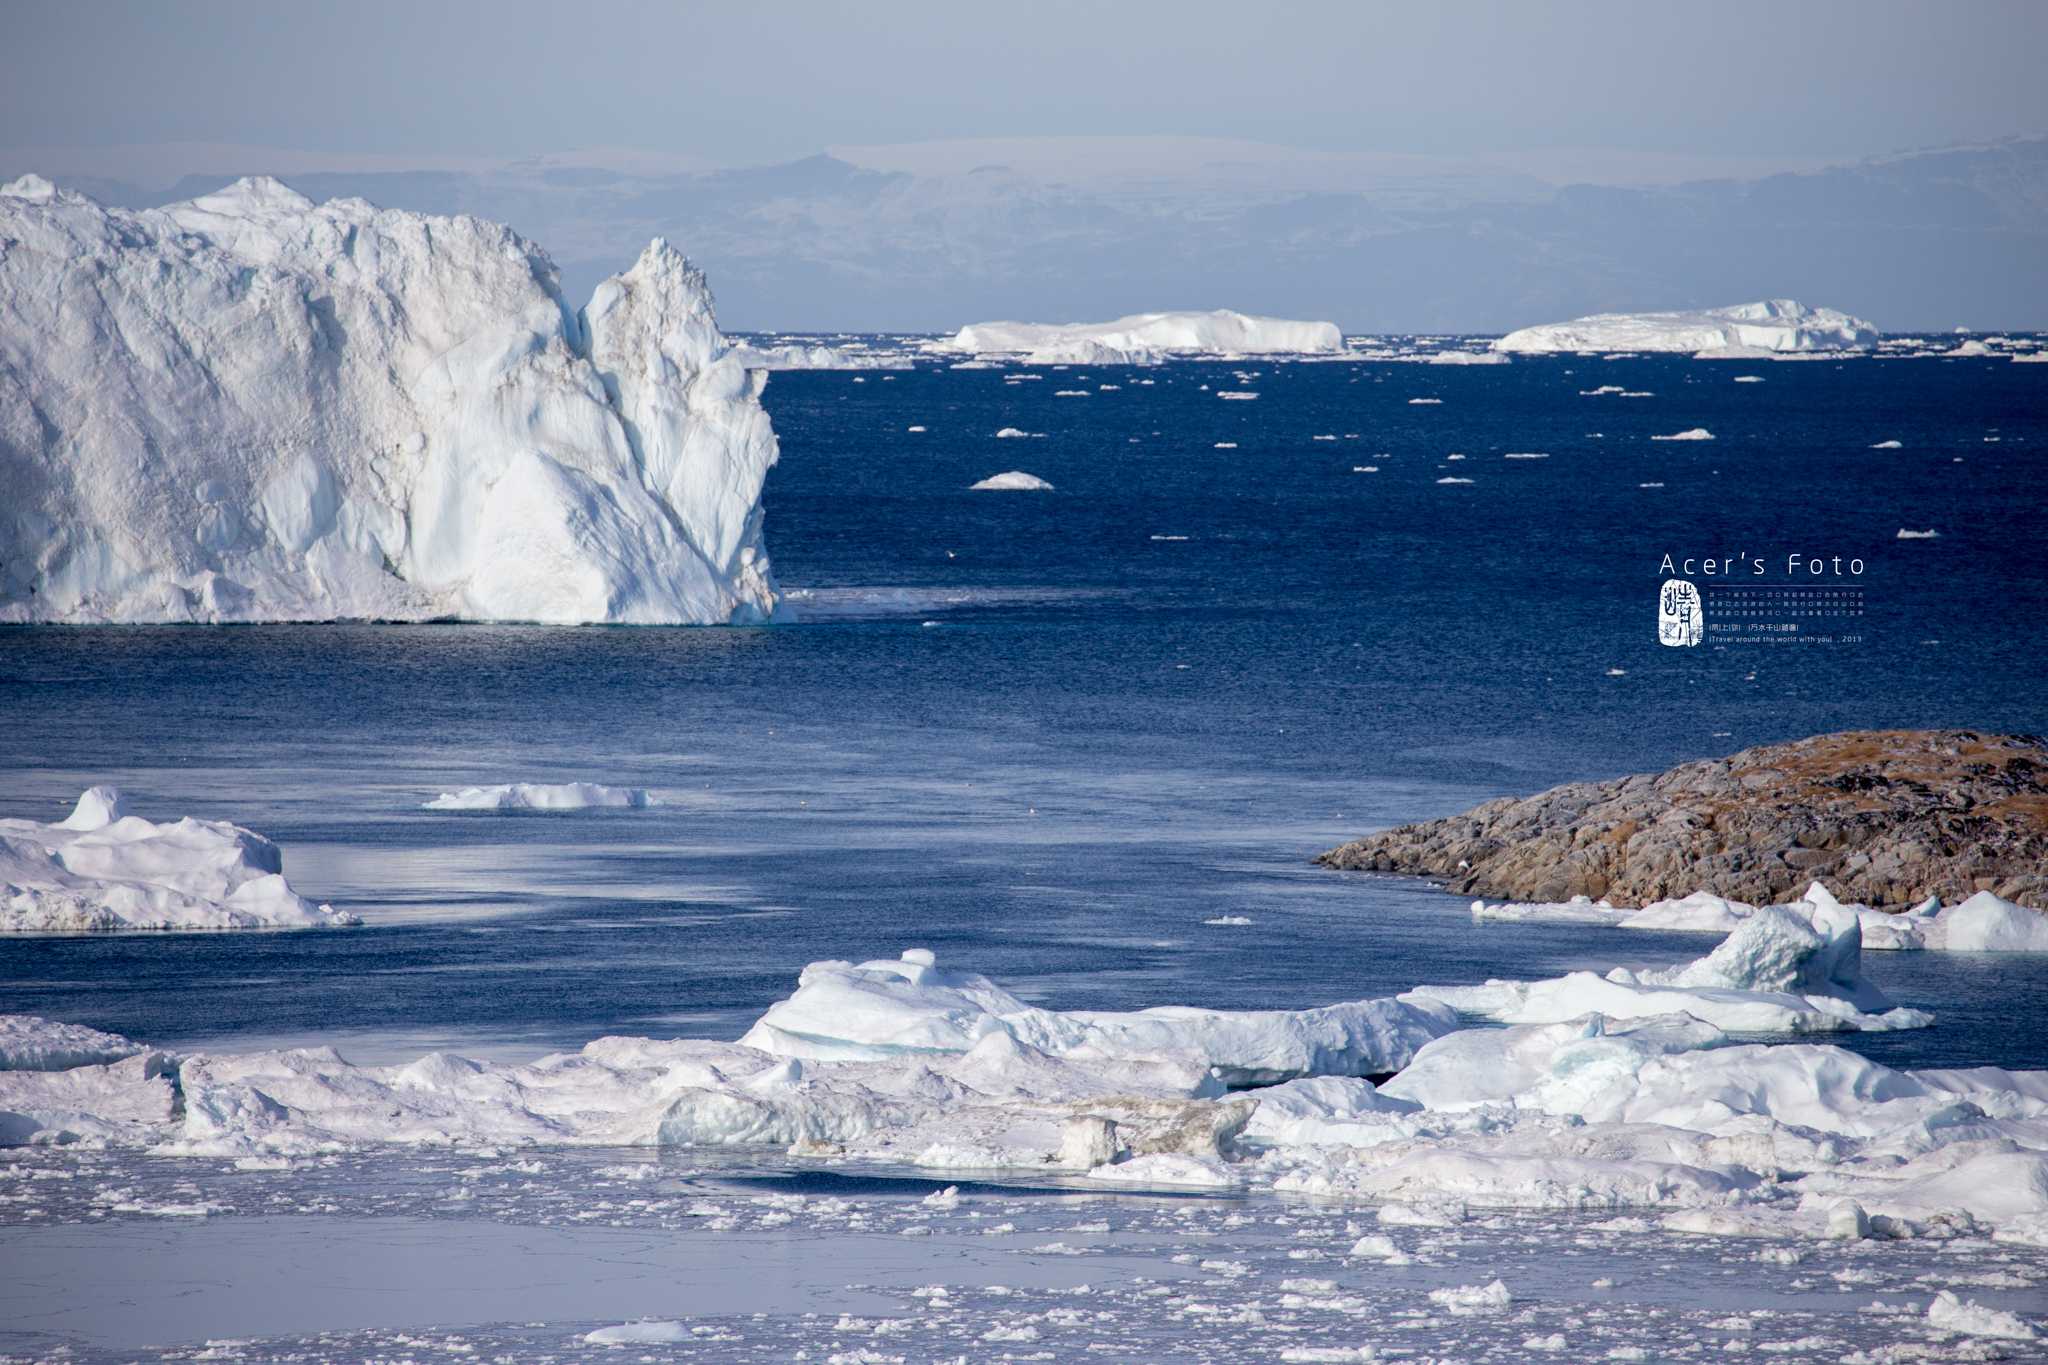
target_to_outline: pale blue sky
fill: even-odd
[[[1504,159],[1560,148],[1758,162],[1850,158],[1904,148],[2048,130],[2048,4],[1805,0],[1801,3],[1343,4],[1076,3],[652,4],[484,3],[10,3],[0,106],[0,149],[203,142],[413,159],[514,157],[588,147],[637,148],[724,166],[796,159],[828,145],[1016,135],[1185,134],[1246,138],[1323,149]]]

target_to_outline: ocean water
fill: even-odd
[[[475,626],[29,629],[0,631],[0,815],[54,819],[89,781],[117,781],[145,814],[229,817],[276,838],[298,890],[363,914],[365,928],[332,934],[49,938],[0,940],[0,1003],[183,1047],[333,1042],[355,1061],[392,1060],[444,1045],[479,1055],[528,1056],[612,1033],[734,1037],[815,958],[888,956],[919,945],[1058,1007],[1299,1006],[1441,983],[1684,960],[1711,946],[1701,937],[1471,923],[1462,902],[1417,881],[1327,873],[1307,860],[1353,834],[1572,779],[1604,777],[1836,728],[1939,725],[2046,731],[2048,368],[1970,359],[1772,363],[1556,359],[1493,367],[1341,363],[775,374],[766,394],[784,449],[767,489],[769,544],[794,620],[754,630],[544,629]],[[2048,1021],[2012,1005],[2048,988],[2048,963],[2016,957],[1872,953],[1865,969],[1898,999],[1938,1013],[1933,1030],[1838,1039],[1892,1063],[2040,1065],[2048,1059]],[[1764,561],[1757,583],[1860,591],[1860,617],[1809,622],[1803,639],[1661,648],[1654,625],[1664,556]],[[573,779],[655,788],[655,810],[516,815],[423,812],[421,802],[465,784]],[[973,481],[1013,468],[1051,480],[1050,494],[968,492]],[[1789,555],[1845,563],[1841,575],[1784,574]],[[1651,440],[1702,426],[1713,441]]]

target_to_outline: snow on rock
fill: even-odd
[[[244,179],[211,195],[149,211],[116,210],[28,176],[0,189],[0,481],[0,621],[122,622],[457,618],[565,623],[703,623],[766,618],[776,601],[761,538],[760,486],[778,450],[759,396],[763,380],[725,350],[703,277],[660,238],[579,311],[561,295],[554,265],[541,249],[494,222],[379,209],[358,198],[318,205],[271,178]]]
[[[644,808],[660,803],[645,789],[613,787],[578,781],[559,784],[518,783],[466,788],[456,792],[442,794],[422,805],[425,810],[530,810],[553,811],[595,808]]]
[[[1596,1013],[1617,1019],[1683,1013],[1731,1032],[1760,1034],[1925,1027],[1932,1017],[1915,1010],[1897,1008],[1860,974],[1861,929],[1858,917],[1842,907],[1815,907],[1809,918],[1777,906],[1752,910],[1708,957],[1666,971],[1637,973],[1619,967],[1603,976],[1587,971],[1539,982],[1490,981],[1482,986],[1416,988],[1400,999],[1446,1004],[1463,1013],[1510,1023],[1550,1023]]]
[[[740,1041],[776,1055],[817,1059],[876,1059],[908,1055],[965,1053],[997,1033],[1052,1056],[1093,1063],[1181,1063],[1214,1070],[1226,1086],[1263,1085],[1298,1076],[1386,1074],[1400,1069],[1423,1044],[1455,1026],[1451,1010],[1427,1001],[1370,1000],[1295,1011],[1219,1011],[1170,1006],[1132,1012],[1052,1011],[1028,1005],[983,976],[938,967],[929,951],[913,948],[894,960],[818,962],[803,969],[795,995],[772,1006]]]
[[[1792,300],[1778,299],[1714,309],[1665,312],[1597,314],[1568,321],[1520,329],[1494,341],[1493,350],[1506,353],[1609,352],[1727,352],[1734,355],[1854,349],[1875,345],[1880,335],[1871,323],[1833,309],[1808,307]]]
[[[1013,470],[996,474],[970,485],[970,491],[1051,491],[1054,487],[1050,482],[1024,471]]]
[[[1343,336],[1335,324],[1251,316],[1227,310],[1204,312],[1168,312],[1139,314],[1099,323],[1051,324],[1012,322],[984,322],[963,327],[955,336],[938,344],[938,349],[979,354],[1022,355],[1036,363],[1111,363],[1176,355],[1332,354],[1344,350]]]
[[[159,824],[129,813],[117,790],[96,786],[82,795],[70,816],[54,825],[19,819],[0,819],[0,932],[52,933],[115,930],[211,930],[334,927],[359,923],[355,916],[307,901],[292,891],[282,874],[282,856],[276,845],[254,832],[226,822],[185,818]]]

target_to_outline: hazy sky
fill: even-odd
[[[1238,137],[1323,149],[1539,161],[1560,149],[1765,165],[2048,131],[2048,4],[1807,0],[1803,3],[1339,4],[1079,3],[609,4],[357,0],[346,5],[6,2],[0,149],[216,142],[411,161],[516,157],[589,147],[634,148],[721,166],[788,160],[837,144],[1072,134],[1189,134]]]

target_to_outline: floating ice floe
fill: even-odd
[[[557,784],[517,783],[465,788],[453,793],[444,793],[423,804],[423,810],[558,811],[599,808],[646,808],[660,803],[645,789],[613,787],[589,782],[577,781]]]
[[[2048,912],[2006,901],[1989,892],[1981,892],[1956,905],[1944,907],[1933,897],[1908,911],[1888,912],[1864,905],[1840,901],[1817,880],[1795,901],[1771,908],[1800,919],[1820,933],[1855,919],[1862,950],[1902,950],[2048,952]],[[1618,907],[1582,896],[1560,903],[1472,903],[1472,915],[1476,920],[1528,923],[1594,924],[1666,932],[1732,933],[1758,912],[1755,906],[1700,890],[1686,897],[1661,901],[1640,908]]]
[[[1054,486],[1044,479],[1023,471],[1014,470],[996,474],[970,485],[970,491],[1051,491]]]
[[[892,961],[815,963],[740,1043],[609,1038],[527,1064],[489,1063],[437,1052],[398,1066],[356,1067],[328,1048],[181,1057],[153,1050],[54,1070],[0,1071],[0,1145],[77,1141],[183,1155],[263,1159],[376,1145],[774,1147],[793,1159],[1021,1173],[1069,1172],[1111,1185],[1222,1189],[1248,1187],[1378,1203],[1383,1227],[1454,1227],[1476,1208],[1644,1209],[1666,1230],[1700,1235],[1839,1238],[1991,1236],[2020,1245],[2048,1245],[2048,1073],[1994,1069],[1900,1071],[1828,1045],[1740,1043],[1689,1009],[1823,998],[1851,1012],[1876,1005],[1854,971],[1854,926],[1826,939],[1789,917],[1757,913],[1709,957],[1673,973],[1661,1012],[1620,1019],[1600,1012],[1501,1028],[1459,1028],[1440,999],[1376,1000],[1298,1011],[1053,1011],[1031,1006],[979,975],[942,969],[918,949]],[[46,1020],[14,1018],[0,1029],[13,1045],[58,1062],[71,1042]],[[1359,1236],[1353,1255],[1386,1261],[1401,1255],[1391,1239]],[[1501,1296],[1488,1286],[1460,1306],[1485,1309]]]
[[[1708,441],[1716,438],[1709,429],[1696,427],[1673,434],[1665,435],[1652,435],[1650,439],[1654,441]]]
[[[70,816],[54,825],[19,819],[0,820],[0,932],[52,933],[121,930],[231,930],[336,927],[359,923],[356,917],[298,897],[282,875],[282,855],[275,844],[250,830],[225,822],[188,818],[158,824],[130,813],[117,789],[99,785],[82,794]]]
[[[1045,433],[1037,433],[1029,432],[1013,427],[1005,427],[1000,429],[994,434],[997,439],[1013,439],[1043,437]]]
[[[776,603],[761,531],[760,489],[778,448],[759,398],[764,378],[727,351],[703,276],[661,238],[579,308],[562,294],[554,265],[540,248],[497,223],[376,208],[356,197],[318,205],[271,178],[247,179],[197,199],[148,210],[108,208],[29,175],[0,188],[1,428],[15,434],[0,454],[0,621],[126,622],[448,618],[575,623],[683,624],[765,619]]]
[[[1933,528],[1916,530],[1905,528],[1899,528],[1895,538],[1902,540],[1939,539],[1940,532]]]
[[[1508,353],[1613,352],[1705,353],[1704,358],[1731,358],[1864,348],[1877,343],[1880,334],[1872,324],[1833,309],[1811,308],[1791,300],[1778,299],[1707,310],[1600,314],[1513,331],[1493,343],[1494,350]]]
[[[1873,444],[1870,448],[1880,450],[1902,449],[1902,442],[1895,439],[1890,439]]]
[[[1332,323],[1276,319],[1220,310],[1208,312],[1170,312],[1138,314],[1100,323],[1052,324],[1013,322],[984,322],[963,327],[955,336],[935,344],[934,350],[992,355],[1020,355],[1035,363],[1101,364],[1149,360],[1175,355],[1231,356],[1265,354],[1336,354],[1345,349],[1341,331]]]
[[[813,963],[803,971],[796,994],[770,1008],[740,1042],[777,1055],[817,1060],[878,1059],[907,1055],[967,1052],[997,1033],[1040,1052],[1069,1061],[1188,1064],[1211,1070],[1227,1085],[1268,1084],[1295,1076],[1384,1074],[1398,1069],[1419,1046],[1445,1030],[1453,1016],[1447,1008],[1427,1002],[1361,1001],[1301,1011],[1217,1011],[1170,1007],[1126,1013],[1048,1011],[1027,1005],[983,976],[936,967],[930,952],[914,949],[891,961]]]
[[[0,1071],[60,1071],[115,1062],[148,1050],[124,1037],[79,1025],[59,1023],[34,1016],[0,1014]]]
[[[1761,907],[1742,917],[1720,946],[1692,964],[1663,971],[1638,973],[1619,967],[1602,976],[1589,971],[1538,982],[1492,981],[1480,986],[1419,988],[1400,998],[1448,1004],[1463,1013],[1509,1023],[1553,1023],[1595,1013],[1618,1020],[1684,1013],[1730,1033],[1769,1034],[1926,1027],[1934,1021],[1924,1012],[1896,1007],[1860,973],[1861,928],[1857,917],[1843,907],[1815,907],[1808,917],[1777,907]]]

